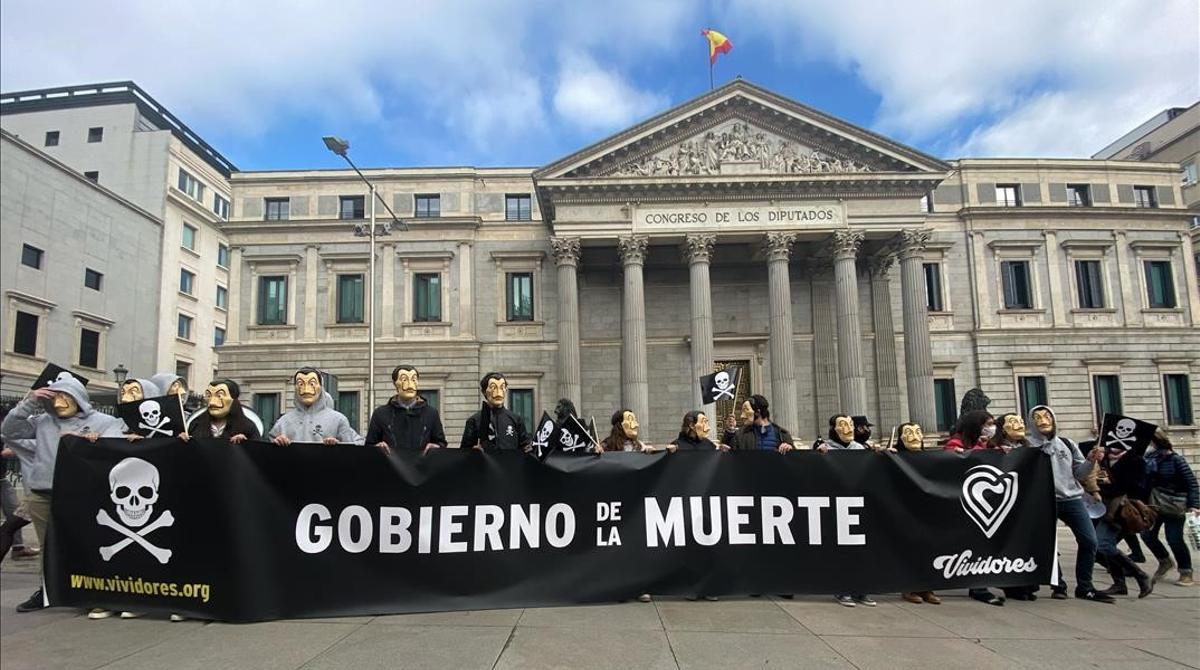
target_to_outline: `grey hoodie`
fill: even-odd
[[[1030,409],[1025,422],[1030,429],[1027,438],[1034,448],[1039,448],[1050,457],[1056,498],[1061,501],[1079,499],[1083,496],[1084,490],[1079,481],[1090,473],[1092,466],[1085,458],[1078,446],[1072,441],[1059,436],[1057,419],[1052,409],[1044,405],[1039,405]],[[1048,411],[1054,419],[1055,431],[1051,436],[1043,435],[1037,428],[1033,420],[1033,413],[1041,409]]]
[[[35,398],[26,398],[8,413],[0,427],[0,432],[6,443],[17,449],[28,449],[28,444],[20,441],[34,438],[34,448],[29,469],[22,473],[29,488],[36,491],[43,491],[52,489],[55,463],[61,434],[65,432],[89,433],[94,432],[103,437],[120,437],[125,423],[119,419],[96,411],[91,406],[87,392],[78,380],[70,378],[51,383],[48,388],[54,391],[61,391],[72,395],[79,407],[79,411],[72,417],[60,419],[51,411],[47,411],[40,401]]]
[[[364,444],[364,438],[354,431],[345,415],[333,409],[333,402],[331,396],[323,390],[321,396],[309,407],[305,407],[300,401],[298,395],[294,396],[294,408],[280,417],[269,432],[269,437],[273,438],[282,434],[295,442],[319,443],[326,437],[336,437],[339,443],[356,444]]]
[[[171,385],[176,381],[181,380],[183,378],[173,373],[159,373],[152,376],[149,381],[153,383],[159,390],[159,396],[167,394]],[[151,397],[148,393],[146,397]]]

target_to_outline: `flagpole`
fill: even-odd
[[[714,89],[713,70],[713,63],[710,57],[710,91]]]

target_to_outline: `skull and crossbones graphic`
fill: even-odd
[[[171,430],[162,428],[170,422],[170,417],[162,413],[161,408],[157,401],[151,400],[147,400],[139,405],[138,410],[143,420],[137,425],[141,429],[148,431],[147,438],[159,434],[168,437],[172,436]]]
[[[547,421],[540,426],[532,445],[539,456],[547,450],[549,446],[549,440],[555,427],[553,421]]]
[[[1113,430],[1108,432],[1107,436],[1110,440],[1107,445],[1110,449],[1119,444],[1121,449],[1126,450],[1133,449],[1135,440],[1134,435],[1137,426],[1133,419],[1123,418],[1118,422]]]
[[[587,447],[588,445],[586,440],[574,435],[567,427],[560,430],[559,442],[564,451],[572,451]]]
[[[725,399],[734,400],[735,387],[731,376],[728,371],[721,371],[715,374],[714,380],[715,386],[711,390],[714,401]]]
[[[121,461],[109,471],[110,500],[115,504],[118,519],[114,519],[104,507],[98,511],[96,519],[99,525],[115,530],[126,538],[111,545],[99,548],[101,558],[106,561],[133,543],[138,544],[161,563],[166,565],[172,554],[172,550],[156,546],[145,537],[160,528],[172,526],[175,520],[171,511],[165,510],[152,522],[149,522],[159,498],[159,471],[153,464],[138,458],[130,457]]]

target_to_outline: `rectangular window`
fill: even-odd
[[[85,287],[96,291],[100,291],[102,286],[103,274],[90,268],[85,268]]]
[[[1044,376],[1019,376],[1017,380],[1019,396],[1019,409],[1022,417],[1027,417],[1031,408],[1040,405],[1049,405],[1046,388],[1046,381]]]
[[[997,184],[995,188],[996,200],[997,206],[1014,207],[1021,206],[1020,193],[1020,184]]]
[[[440,195],[436,194],[418,194],[414,196],[414,216],[422,218],[440,217]]]
[[[282,325],[287,323],[287,276],[265,276],[260,278],[258,301],[258,324],[263,325]]]
[[[183,379],[188,388],[192,388],[192,382],[190,374],[192,365],[189,362],[177,360],[176,364],[175,375]]]
[[[1097,260],[1077,260],[1075,266],[1079,309],[1099,309],[1105,307],[1105,302],[1101,272],[1101,262]]]
[[[514,414],[522,419],[527,429],[533,424],[534,419],[533,415],[534,409],[534,393],[533,389],[510,389],[509,394],[509,408]]]
[[[942,287],[940,272],[940,264],[936,263],[923,263],[928,312],[939,312],[944,311]]]
[[[79,367],[94,368],[98,368],[98,361],[100,333],[90,329],[82,328],[80,332]]]
[[[25,243],[23,246],[21,260],[22,264],[35,269],[41,269],[44,251]]]
[[[351,428],[358,432],[359,418],[359,391],[339,391],[337,394],[336,410],[346,416]]]
[[[48,131],[45,133],[44,146],[49,147],[59,145],[60,131],[54,130],[56,131]]]
[[[226,287],[218,285],[216,288],[216,293],[215,297],[216,307],[224,310],[228,310],[228,290]]]
[[[1167,420],[1168,425],[1193,425],[1192,405],[1189,378],[1188,374],[1164,374],[1163,383],[1165,395]]]
[[[506,321],[532,321],[534,317],[533,304],[533,274],[528,272],[506,273],[506,305]]]
[[[196,246],[196,240],[198,232],[198,229],[188,224],[184,224],[182,230],[181,246],[187,249],[195,251]]]
[[[188,295],[193,295],[195,279],[195,274],[185,269],[181,269],[179,285],[179,291]]]
[[[1173,308],[1177,306],[1171,265],[1171,261],[1144,261],[1148,298],[1149,308]]]
[[[229,211],[230,201],[221,196],[214,193],[213,211],[221,220],[228,220],[229,216]]]
[[[414,277],[414,314],[413,321],[418,322],[441,322],[440,279],[440,273],[416,273]]]
[[[255,412],[262,420],[264,427],[273,425],[278,420],[280,412],[280,395],[277,393],[256,393],[254,397],[254,408]]]
[[[1157,205],[1154,188],[1150,186],[1134,186],[1133,190],[1134,206],[1140,208],[1155,208]]]
[[[214,329],[214,346],[221,346],[225,342],[226,334],[226,329],[217,325]]]
[[[1068,184],[1066,187],[1068,205],[1074,207],[1084,207],[1091,206],[1090,186],[1086,184]]]
[[[98,183],[99,177],[99,171],[86,171],[83,173],[86,178],[94,183]]]
[[[936,426],[937,432],[950,432],[957,420],[957,410],[954,379],[934,379]]]
[[[178,189],[194,199],[202,202],[204,194],[205,188],[204,184],[188,172],[181,168],[179,172],[177,185]]]
[[[364,276],[360,274],[342,274],[337,276],[337,323],[364,323]]]
[[[1002,261],[1001,265],[1004,296],[1004,305],[1006,309],[1031,309],[1033,305],[1032,289],[1030,279],[1030,269],[1028,261]]]
[[[531,220],[531,194],[506,194],[506,220],[513,221],[526,221]]]
[[[88,130],[87,142],[92,143],[98,143],[103,141],[103,127],[93,127]]]
[[[426,403],[432,408],[440,410],[440,391],[436,389],[421,389],[419,393],[421,397],[425,399]]]
[[[222,267],[226,268],[230,268],[230,250],[229,246],[223,243],[218,243],[218,253],[217,264]]]
[[[1092,379],[1095,407],[1096,425],[1100,427],[1105,413],[1118,414],[1123,414],[1119,379],[1118,375],[1095,375]]]
[[[182,314],[178,314],[177,332],[177,336],[185,340],[192,340],[193,317]]]
[[[290,200],[287,198],[264,198],[264,220],[288,220],[290,217]]]
[[[17,310],[14,331],[14,352],[31,356],[37,356],[37,345],[39,321],[38,316]]]
[[[1195,162],[1185,163],[1182,167],[1183,181],[1184,185],[1190,185],[1196,183],[1198,178],[1197,164]]]
[[[340,196],[339,219],[363,219],[365,215],[365,200],[364,196]]]

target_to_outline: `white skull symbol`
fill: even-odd
[[[158,427],[160,422],[161,410],[159,404],[155,401],[146,401],[139,405],[139,412],[143,420],[147,426]]]
[[[723,390],[727,389],[731,383],[731,379],[729,373],[725,371],[721,371],[716,374],[714,381],[717,387]]]
[[[1126,418],[1120,420],[1115,427],[1115,433],[1118,438],[1124,440],[1134,433],[1136,426],[1135,422],[1130,419]]]
[[[554,424],[550,422],[545,422],[537,434],[538,441],[542,443],[546,442],[549,438],[554,427]]]
[[[136,528],[145,525],[153,511],[153,507],[159,497],[159,472],[153,464],[138,458],[131,457],[123,460],[113,467],[109,474],[110,498],[115,503],[118,516],[125,525]]]

